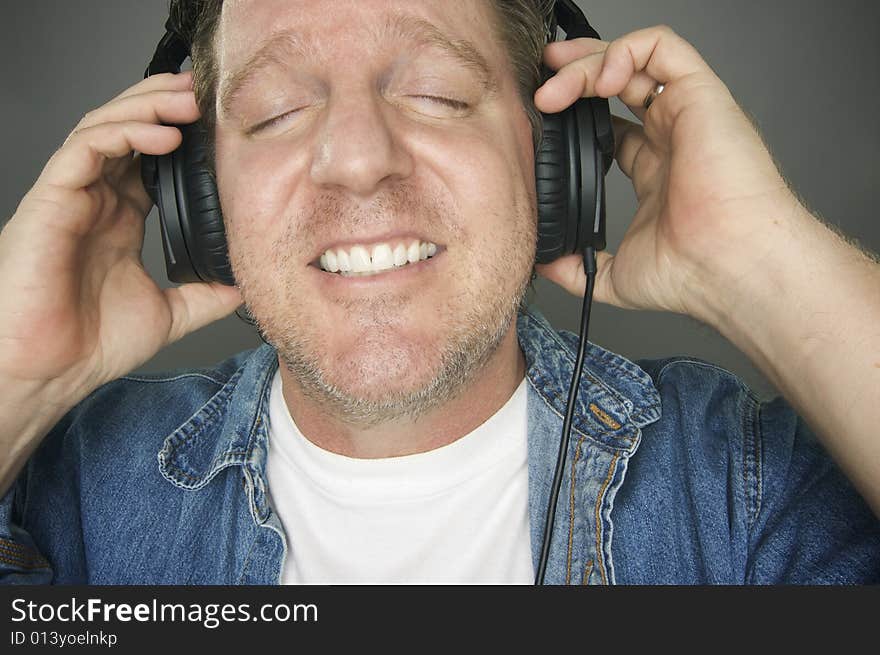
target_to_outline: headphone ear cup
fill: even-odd
[[[536,262],[542,264],[549,263],[571,251],[576,233],[575,216],[573,221],[570,199],[572,184],[570,141],[566,125],[570,118],[569,109],[557,114],[543,114],[543,137],[535,156],[535,169],[537,208],[538,217]]]
[[[182,229],[193,268],[203,281],[217,281],[230,286],[235,283],[228,257],[228,249],[222,213],[215,178],[208,165],[208,154],[206,134],[200,121],[192,124],[178,126],[184,136],[179,152],[180,156],[175,158],[175,182],[182,185],[183,198],[180,204],[187,209],[181,216]]]

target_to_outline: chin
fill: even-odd
[[[311,342],[319,348],[303,350],[304,341],[286,343],[279,350],[282,359],[304,395],[326,412],[345,422],[364,427],[374,427],[380,424],[405,418],[413,420],[459,396],[474,374],[481,369],[499,343],[493,339],[466,331],[462,335],[454,331],[449,334],[434,334],[432,339],[389,340],[388,336],[357,340],[355,346]]]
[[[429,385],[441,366],[441,347],[434,342],[427,342],[423,339],[413,340],[389,339],[387,334],[380,338],[362,338],[352,347],[344,349],[322,366],[330,383],[352,396],[380,400],[390,394],[411,393]]]
[[[280,359],[304,397],[326,414],[348,423],[370,426],[406,417],[416,418],[460,396],[494,356],[515,319],[516,309],[527,286],[530,263],[519,250],[522,261],[501,259],[478,277],[450,279],[440,297],[429,290],[421,293],[380,294],[343,303],[344,314],[330,310],[340,304],[306,292],[298,283],[286,288],[263,289],[242,284],[243,295],[265,338],[277,348]],[[299,302],[276,302],[278,298],[304,298]],[[522,279],[515,288],[510,285],[510,279]],[[296,306],[295,314],[285,308]]]

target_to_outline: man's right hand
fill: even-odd
[[[170,153],[182,142],[180,130],[160,123],[186,124],[200,118],[191,87],[191,73],[155,75],[136,84],[106,104],[88,113],[55,153],[0,234],[0,374],[0,416],[0,442],[21,466],[21,456],[32,451],[36,441],[63,413],[96,388],[140,366],[162,348],[189,333],[234,311],[241,301],[237,288],[216,284],[196,283],[163,290],[149,277],[141,262],[145,217],[153,205],[141,183],[139,153],[158,155]],[[0,462],[0,489],[5,490],[10,481],[6,462]]]

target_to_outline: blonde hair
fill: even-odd
[[[535,149],[540,142],[542,133],[541,114],[534,105],[533,96],[541,82],[541,64],[544,47],[547,41],[553,12],[554,0],[490,0],[495,12],[494,29],[508,53],[522,103],[531,124]],[[215,103],[219,76],[215,55],[214,43],[224,0],[170,0],[169,15],[179,34],[190,45],[193,68],[194,91],[207,137],[209,163],[213,166],[214,156],[213,134],[216,123]]]

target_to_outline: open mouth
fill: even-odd
[[[432,258],[444,250],[444,246],[439,246],[433,242],[414,239],[407,239],[390,242],[383,242],[370,245],[357,245],[327,249],[312,265],[328,273],[337,274],[345,277],[356,276],[368,276],[404,268]]]

